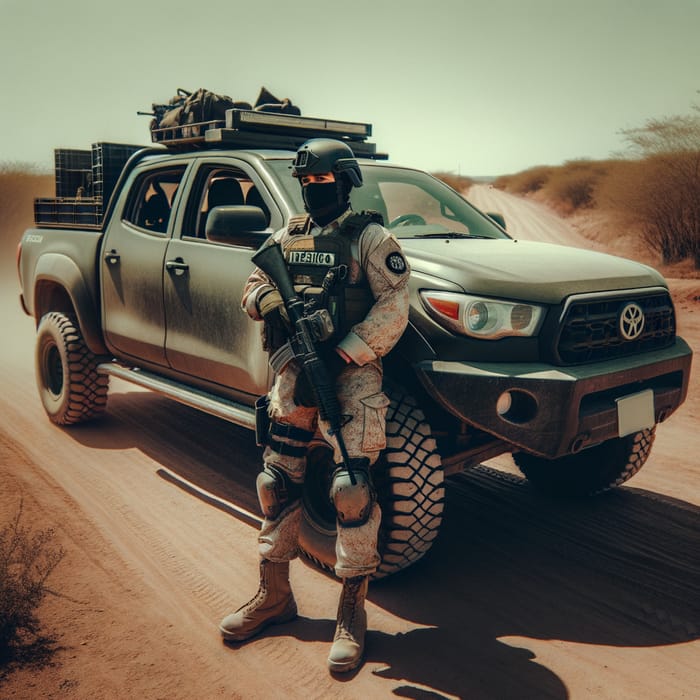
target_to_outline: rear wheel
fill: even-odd
[[[538,488],[553,495],[574,496],[594,495],[620,485],[628,480],[638,472],[647,460],[655,437],[655,427],[621,438],[613,439],[575,454],[551,460],[521,452],[513,455],[515,463],[531,483]]]
[[[418,561],[431,547],[439,532],[444,504],[444,474],[434,438],[422,412],[412,397],[398,392],[391,392],[386,424],[387,447],[371,470],[382,515],[378,546],[382,562],[373,578],[381,578],[397,572]],[[335,512],[329,498],[330,479],[334,466],[330,449],[326,446],[318,446],[309,452],[303,499],[304,513],[300,535],[300,546],[304,554],[324,568],[332,570],[335,563],[335,541],[336,537]]]
[[[37,333],[35,356],[35,370],[38,389],[43,406],[51,421],[59,425],[70,425],[98,417],[106,409],[109,377],[97,374],[98,359],[87,347],[74,317],[63,313],[51,312],[41,318]]]

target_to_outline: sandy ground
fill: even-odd
[[[108,415],[101,423],[63,431],[46,420],[36,395],[33,373],[33,322],[19,310],[13,260],[20,229],[17,220],[0,232],[2,249],[0,322],[3,330],[0,405],[0,523],[5,521],[23,498],[26,522],[38,528],[53,527],[67,554],[49,581],[52,590],[39,611],[47,639],[41,652],[1,673],[0,698],[394,698],[696,698],[700,677],[700,568],[698,560],[700,497],[698,372],[686,403],[659,431],[653,455],[642,471],[623,488],[586,503],[560,504],[534,494],[505,457],[473,470],[450,482],[443,533],[421,564],[370,587],[367,663],[344,680],[329,676],[325,664],[339,588],[336,580],[300,560],[292,565],[292,577],[301,617],[239,647],[222,645],[217,630],[218,619],[253,594],[257,585],[257,510],[254,481],[260,457],[250,433],[119,382],[113,382]],[[575,229],[543,208],[479,186],[470,195],[482,208],[504,212],[512,234],[591,246]],[[681,334],[700,351],[700,285],[697,279],[672,279]]]

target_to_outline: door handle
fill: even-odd
[[[181,258],[179,257],[173,260],[166,261],[165,266],[169,272],[173,272],[177,275],[181,275],[189,270],[189,265]]]
[[[120,260],[120,256],[116,250],[112,248],[105,256],[105,261],[110,265],[116,265]]]

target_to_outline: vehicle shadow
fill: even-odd
[[[536,660],[537,639],[617,647],[648,647],[682,643],[700,637],[700,563],[697,558],[699,507],[627,486],[591,500],[562,502],[537,494],[524,479],[479,466],[449,480],[443,526],[437,542],[423,560],[404,572],[371,584],[366,658],[376,675],[400,682],[393,692],[399,697],[540,698],[568,698],[568,691],[560,676]],[[176,477],[174,483],[190,482],[193,494],[225,510],[224,501],[249,512],[259,513],[254,483],[261,455],[250,432],[146,392],[130,392],[111,396],[109,413],[103,422],[69,431],[80,444],[101,449],[139,449]],[[290,636],[303,640],[328,640],[332,634],[333,621],[304,618],[270,630],[268,636]],[[409,631],[392,635],[373,626],[372,605],[414,625]],[[420,692],[413,684],[434,690]]]
[[[441,537],[422,563],[373,586],[370,598],[375,605],[421,626],[401,636],[370,632],[369,659],[386,665],[380,676],[408,680],[463,697],[568,698],[568,693],[560,678],[538,663],[529,640],[560,640],[573,643],[619,647],[647,647],[683,643],[700,637],[700,567],[697,557],[699,508],[627,487],[590,501],[563,503],[539,496],[525,481],[481,466],[451,481]]]

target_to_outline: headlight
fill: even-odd
[[[441,325],[454,332],[472,337],[492,340],[512,336],[534,336],[537,332],[544,314],[543,307],[531,304],[481,297],[458,293],[422,290],[419,294],[428,314]]]

